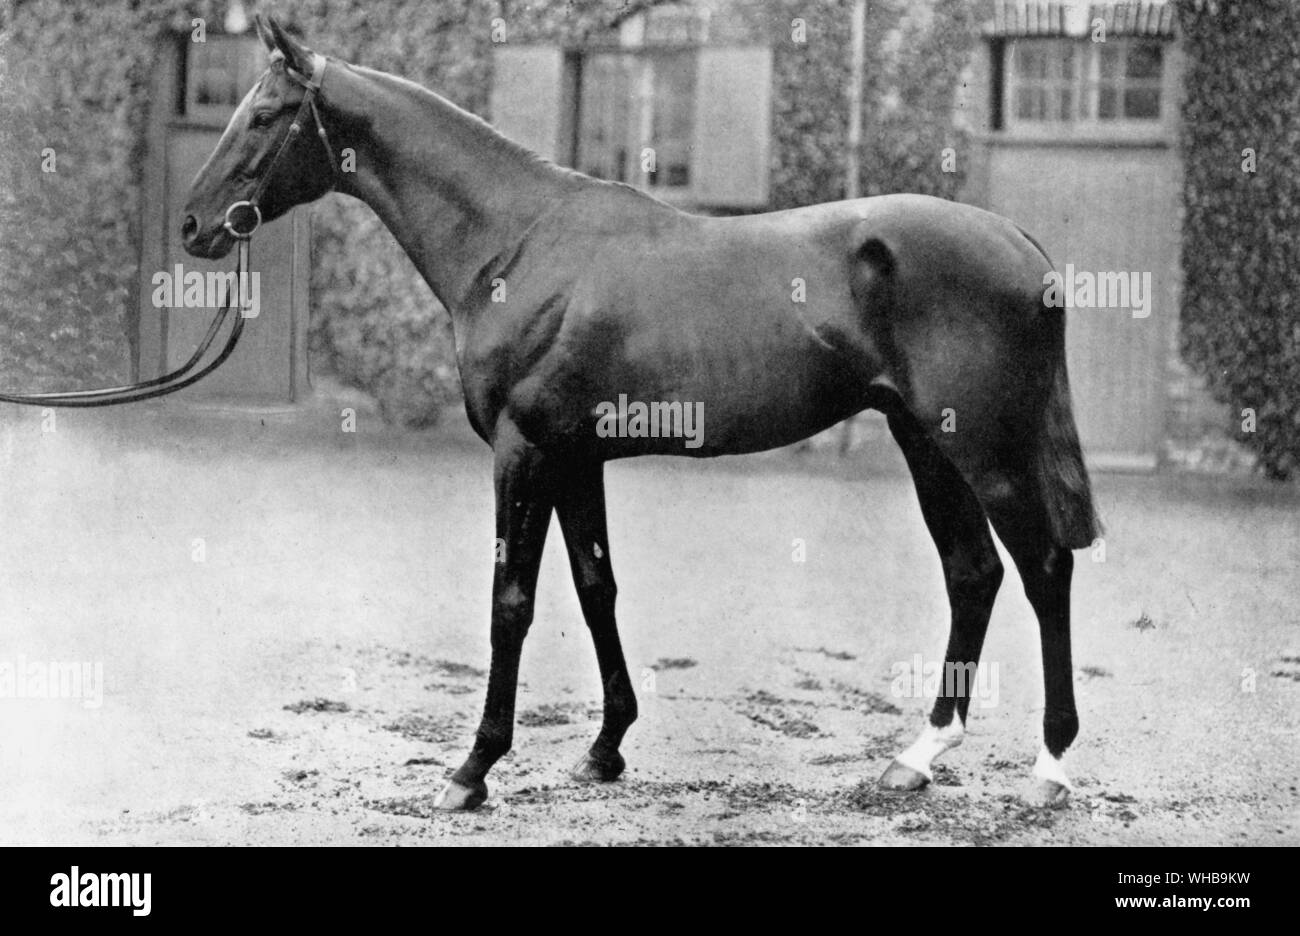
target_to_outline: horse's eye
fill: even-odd
[[[254,116],[252,125],[256,128],[265,128],[271,125],[274,119],[274,114],[267,112],[262,112]]]

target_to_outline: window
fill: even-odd
[[[1154,43],[1120,43],[1116,44],[1098,44],[1098,76],[1095,82],[1096,116],[1099,121],[1128,120],[1159,120],[1161,115],[1162,47]]]
[[[1020,39],[1009,44],[1007,73],[1009,125],[1021,128],[1072,125],[1098,128],[1127,126],[1136,127],[1156,125],[1164,115],[1162,83],[1164,75],[1164,48],[1159,42],[1139,39],[1116,39],[1098,42],[1054,39]]]
[[[691,185],[691,151],[695,128],[695,95],[697,56],[693,51],[655,51],[598,52],[585,56],[581,76],[577,168],[595,177],[642,185],[648,188],[684,189]],[[653,162],[646,162],[644,150],[651,149]]]
[[[256,38],[246,36],[208,35],[205,42],[192,42],[187,33],[182,42],[185,77],[184,85],[183,116],[197,121],[224,125],[267,65],[266,55],[261,44]]]
[[[604,45],[565,50],[554,46],[503,43],[493,50],[492,122],[500,132],[543,155],[597,177],[640,186],[673,203],[708,210],[753,209],[767,204],[770,181],[772,50],[767,46],[629,48]],[[645,149],[654,150],[653,171],[643,171]]]

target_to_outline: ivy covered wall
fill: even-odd
[[[1276,478],[1294,476],[1300,468],[1300,6],[1290,0],[1178,0],[1178,19],[1187,62],[1182,148],[1184,163],[1182,350],[1187,363],[1203,375],[1215,396],[1231,408],[1236,436],[1255,452],[1265,473]]]

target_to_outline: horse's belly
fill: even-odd
[[[595,418],[599,449],[610,458],[642,454],[673,454],[704,456],[759,451],[790,444],[822,430],[861,409],[870,376],[844,358],[805,340],[782,346],[726,355],[716,347],[690,354],[664,355],[678,365],[646,370],[631,360],[607,371],[601,390],[587,401]]]

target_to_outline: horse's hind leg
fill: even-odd
[[[599,734],[589,751],[573,769],[573,776],[581,780],[612,781],[622,773],[625,763],[618,750],[624,735],[637,716],[637,704],[627,668],[615,620],[616,586],[612,569],[607,532],[602,463],[574,465],[565,475],[556,506],[582,611],[593,639],[604,693],[603,721]]]
[[[1060,762],[1063,755],[1078,733],[1079,722],[1074,698],[1070,627],[1070,591],[1074,556],[1069,548],[1058,544],[1052,532],[1048,507],[1035,480],[1026,473],[1002,472],[979,484],[983,501],[996,532],[1014,560],[1039,623],[1045,690],[1045,707],[1043,719],[1044,746],[1034,766],[1038,801],[1049,806],[1064,803],[1072,787]]]
[[[889,414],[889,426],[909,465],[924,518],[941,558],[951,612],[950,636],[945,657],[944,677],[927,726],[915,742],[894,760],[879,781],[882,787],[895,790],[916,790],[930,782],[932,760],[961,742],[978,662],[988,626],[991,611],[1004,571],[992,539],[983,508],[961,474],[910,414],[900,410]]]

